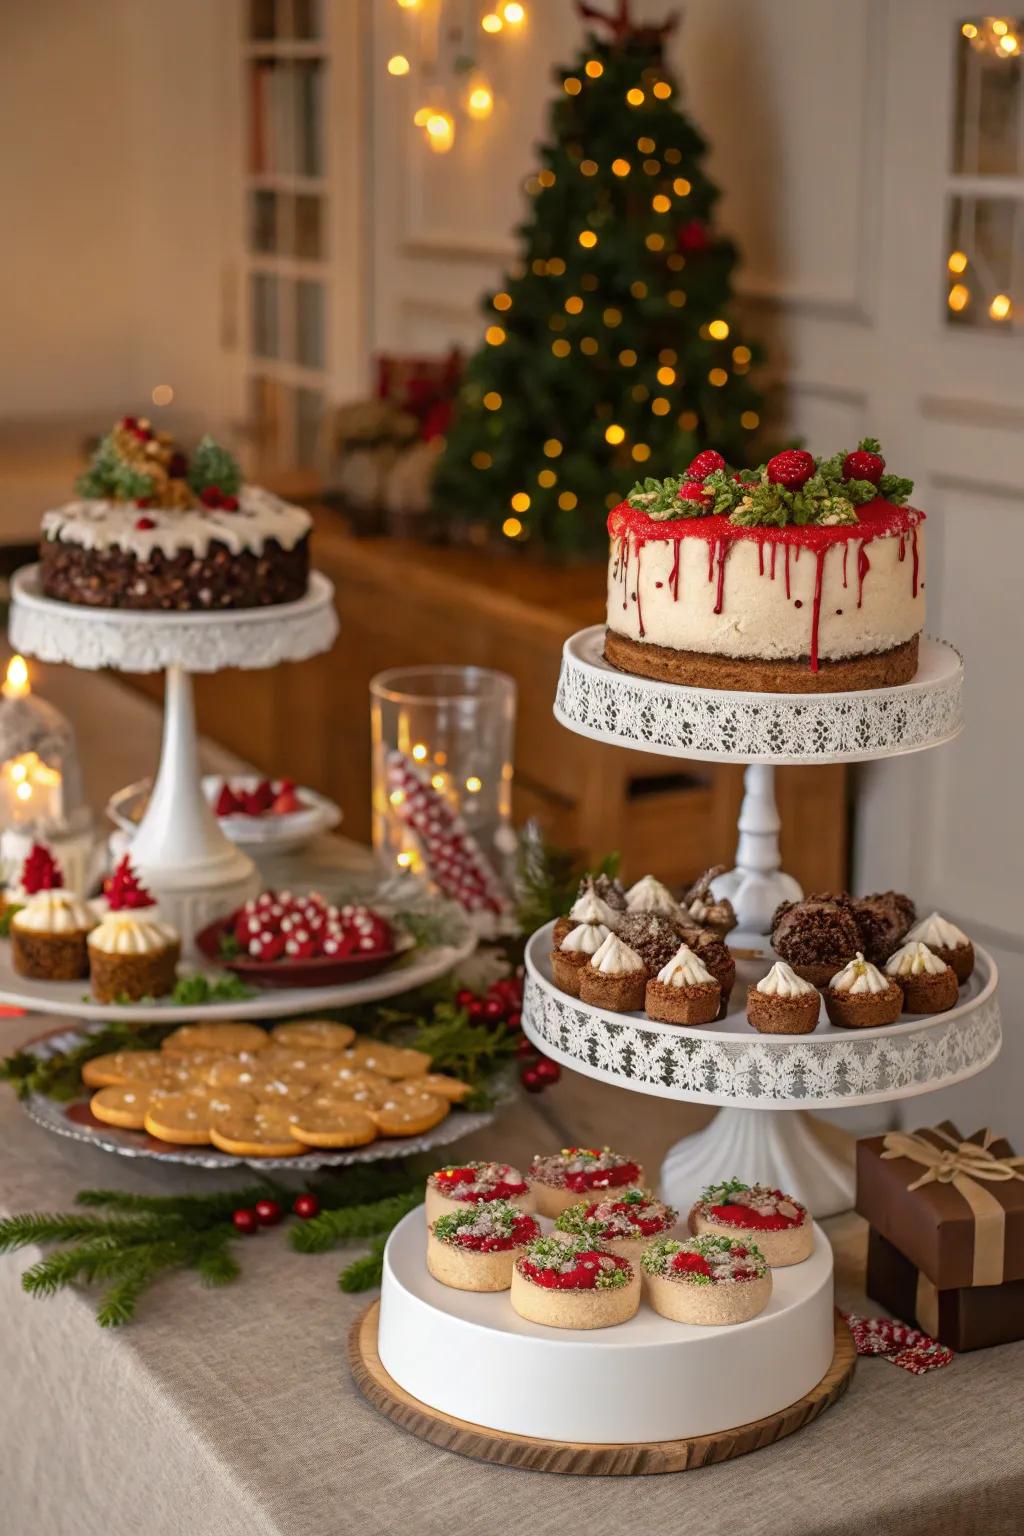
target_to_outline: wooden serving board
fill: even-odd
[[[835,1350],[829,1371],[811,1392],[781,1412],[718,1434],[652,1443],[592,1444],[551,1441],[492,1430],[439,1412],[405,1393],[384,1369],[377,1352],[379,1301],[375,1301],[355,1321],[348,1336],[349,1362],[355,1382],[370,1404],[400,1427],[442,1449],[497,1464],[559,1474],[591,1476],[632,1476],[678,1472],[731,1459],[774,1443],[809,1424],[843,1395],[855,1369],[856,1353],[848,1328],[837,1312],[835,1318]]]

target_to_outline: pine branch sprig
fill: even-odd
[[[347,1293],[357,1293],[381,1284],[383,1265],[383,1255],[386,1244],[386,1238],[382,1238],[375,1242],[369,1253],[353,1261],[340,1272],[338,1281],[340,1290]]]
[[[336,1210],[321,1211],[319,1215],[292,1228],[290,1235],[291,1246],[300,1253],[327,1252],[339,1243],[387,1234],[401,1218],[421,1202],[421,1193],[417,1183],[417,1188],[370,1203]]]

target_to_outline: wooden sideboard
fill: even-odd
[[[592,567],[565,569],[463,549],[440,549],[403,541],[352,539],[331,513],[319,512],[314,541],[316,563],[335,583],[342,633],[330,655],[267,672],[229,672],[195,679],[200,729],[265,771],[308,783],[335,798],[344,807],[346,835],[364,841],[370,838],[370,772],[369,679],[385,667],[429,663],[470,663],[497,668],[514,676],[518,687],[514,808],[516,822],[535,815],[555,843],[594,858],[618,848],[629,879],[649,871],[677,886],[714,862],[733,861],[743,770],[625,751],[577,737],[557,724],[551,712],[563,641],[572,631],[604,618],[603,572]],[[778,783],[785,865],[809,891],[845,884],[848,828],[845,774],[841,766],[780,769]],[[147,691],[158,691],[157,679],[135,679]]]

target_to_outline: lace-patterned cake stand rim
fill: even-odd
[[[86,607],[45,597],[41,590],[38,564],[21,568],[12,579],[9,636],[13,648],[47,663],[66,663],[89,670],[107,667],[142,673],[180,667],[190,673],[212,673],[225,668],[260,669],[303,659],[329,649],[338,631],[332,582],[318,571],[310,574],[307,593],[299,600],[255,609],[169,612]]]
[[[585,737],[647,752],[695,760],[791,765],[863,761],[920,751],[954,739],[962,729],[963,659],[951,644],[922,636],[918,672],[911,682],[893,687],[837,693],[788,694],[694,688],[641,677],[616,669],[603,658],[605,626],[596,625],[576,633],[565,642],[554,712],[561,725]]]

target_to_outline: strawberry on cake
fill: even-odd
[[[671,1235],[677,1225],[678,1213],[674,1208],[660,1201],[647,1189],[630,1189],[618,1195],[595,1202],[575,1204],[562,1212],[554,1223],[557,1231],[584,1237],[596,1247],[626,1258],[636,1267],[644,1247],[655,1237]]]
[[[691,686],[774,692],[845,691],[901,684],[914,677],[924,616],[924,513],[906,505],[913,483],[888,473],[877,442],[867,438],[852,452],[821,460],[800,449],[780,453],[756,470],[732,473],[719,453],[701,452],[681,477],[640,482],[608,517],[610,542],[605,659],[625,671]]]
[[[538,1237],[514,1262],[510,1300],[515,1311],[527,1320],[547,1326],[571,1329],[591,1329],[617,1325],[637,1314],[641,1292],[639,1275],[626,1258],[594,1246],[588,1237]]]
[[[654,1310],[673,1321],[700,1325],[719,1325],[745,1322],[761,1313],[769,1301],[772,1289],[771,1273],[763,1254],[754,1243],[722,1236],[700,1235],[682,1241],[671,1238],[656,1239],[643,1253],[641,1260],[645,1294]]]
[[[791,1196],[762,1185],[750,1186],[737,1179],[731,1179],[705,1189],[689,1214],[689,1227],[694,1234],[753,1240],[770,1267],[783,1267],[799,1263],[811,1255],[813,1244],[813,1228],[807,1209]]]
[[[443,1215],[458,1213],[471,1205],[503,1202],[528,1212],[533,1206],[527,1183],[520,1171],[511,1165],[497,1162],[474,1161],[462,1164],[448,1165],[430,1174],[426,1182],[425,1208],[428,1222],[434,1221]]]
[[[440,1216],[428,1226],[427,1267],[431,1275],[441,1283],[456,1289],[478,1292],[493,1292],[509,1289],[513,1282],[513,1266],[529,1245],[541,1235],[539,1225],[533,1217],[508,1201],[479,1202]]]
[[[568,1147],[555,1154],[534,1157],[528,1176],[537,1211],[540,1215],[553,1218],[569,1207],[594,1192],[644,1187],[644,1172],[639,1164],[609,1149]]]

